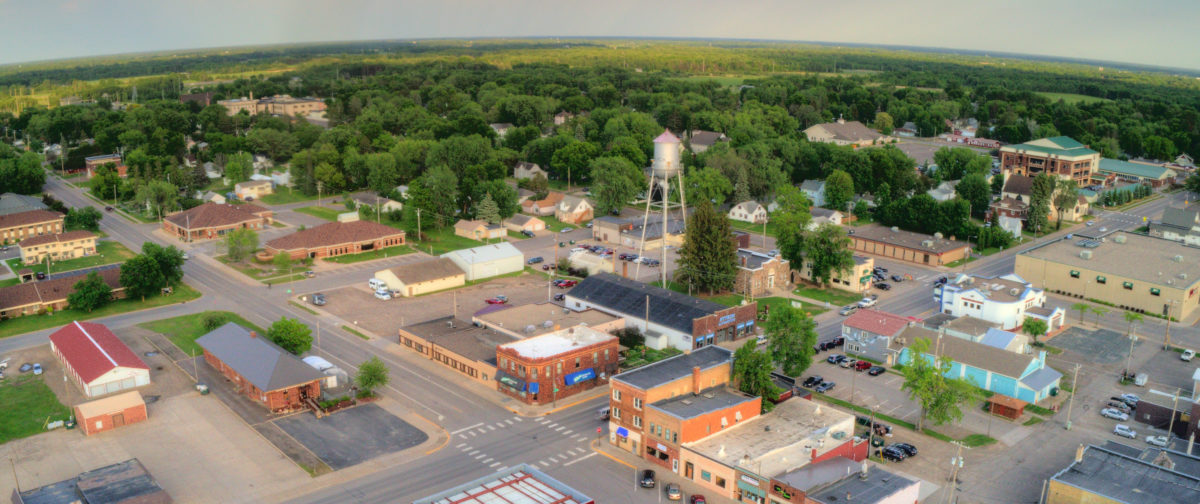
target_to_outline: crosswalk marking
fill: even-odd
[[[492,462],[494,459],[490,457],[486,458],[480,462],[486,464]]]
[[[494,468],[502,464],[499,462],[495,462],[490,465],[489,464],[489,468]]]
[[[496,429],[496,427],[492,425],[488,425],[487,427],[488,431],[495,431]]]
[[[550,464],[549,464],[544,461],[538,461],[540,462],[538,463],[544,467],[549,467]]]
[[[467,452],[468,457],[469,456],[473,456],[481,451],[479,450],[475,449],[477,450],[472,450],[469,452]]]
[[[474,431],[469,431],[468,433],[472,436],[470,437],[475,437],[477,435]]]
[[[481,453],[473,457],[477,460],[481,459],[487,456],[486,453]]]
[[[567,430],[561,433],[565,436],[569,436],[573,431],[571,430]]]
[[[515,417],[511,420],[514,420],[518,422],[523,422],[523,419],[520,417]]]
[[[510,426],[514,424],[514,423],[513,419],[506,419],[505,422]]]
[[[456,444],[456,448],[462,448],[467,445],[465,444],[467,443],[461,443],[457,445]]]

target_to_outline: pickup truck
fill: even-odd
[[[877,304],[877,300],[869,297],[864,298],[857,303],[860,308],[869,308]]]

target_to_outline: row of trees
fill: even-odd
[[[178,285],[182,278],[183,252],[173,246],[163,247],[152,242],[145,242],[142,248],[141,253],[128,260],[120,266],[119,280],[127,297],[139,297],[144,301],[146,297],[160,294],[164,288]],[[112,289],[97,272],[92,271],[74,285],[74,291],[68,295],[67,301],[71,308],[90,312],[106,305],[113,300]]]

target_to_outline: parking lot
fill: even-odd
[[[548,282],[543,275],[528,272],[519,276],[498,278],[478,284],[453,290],[409,298],[376,299],[366,282],[325,292],[328,303],[320,308],[338,317],[380,336],[394,339],[400,327],[427,321],[457,313],[457,317],[469,320],[473,313],[487,306],[485,300],[500,295],[508,296],[509,304],[519,305],[544,302],[551,296],[564,290],[552,287],[547,291]]]
[[[417,446],[426,441],[429,437],[422,431],[374,404],[365,404],[319,419],[307,413],[274,420],[275,425],[309,449],[322,461],[334,470],[352,466],[380,456]]]

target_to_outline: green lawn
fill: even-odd
[[[66,420],[70,414],[70,408],[62,404],[44,381],[44,376],[38,376],[31,373],[0,381],[0,403],[8,406],[0,410],[0,444],[44,432],[44,426],[47,421]]]
[[[779,297],[756,298],[760,310],[767,306],[772,310],[777,310],[779,306],[785,305],[790,306],[794,303],[801,303],[801,309],[811,317],[829,311],[823,307],[810,303],[792,299]]]
[[[9,278],[11,279],[0,280],[0,288],[20,284],[20,278]]]
[[[972,262],[978,259],[973,254],[972,256],[947,263],[946,266],[949,268],[955,268],[961,266],[966,262],[967,263]]]
[[[0,338],[16,335],[48,328],[62,326],[74,320],[85,320],[109,316],[144,309],[179,303],[196,299],[202,296],[199,292],[184,283],[174,286],[174,291],[171,295],[149,297],[144,302],[139,299],[122,299],[114,301],[103,307],[91,312],[71,309],[57,311],[47,315],[31,315],[0,321]]]
[[[808,286],[795,289],[794,294],[819,301],[824,301],[836,306],[842,306],[858,302],[863,297],[857,294],[830,288],[824,289]]]
[[[204,351],[194,342],[197,338],[209,332],[203,325],[203,319],[206,314],[219,314],[225,316],[228,321],[236,322],[244,327],[265,336],[266,331],[237,314],[225,311],[207,311],[143,323],[138,326],[167,336],[172,342],[184,352],[190,355],[199,355]]]
[[[92,255],[70,260],[51,262],[51,272],[56,273],[122,262],[132,258],[135,254],[123,245],[118,242],[107,240],[97,241],[97,253]],[[12,271],[16,272],[24,268],[28,268],[35,272],[46,272],[46,263],[42,262],[34,265],[24,265],[19,257],[7,260],[8,264]]]
[[[324,206],[309,206],[294,209],[294,211],[305,214],[314,216],[325,220],[336,221],[339,214],[349,211],[344,209],[336,209]]]
[[[622,370],[627,370],[646,365],[672,356],[681,354],[683,352],[673,347],[669,347],[662,350],[657,350],[641,347],[643,351],[639,353],[631,349],[626,360],[622,364]]]
[[[353,263],[408,254],[415,251],[407,245],[400,245],[383,249],[370,251],[354,254],[348,254],[322,259],[325,261],[342,264]]]
[[[426,240],[415,241],[410,245],[415,249],[435,255],[440,255],[450,251],[480,246],[485,244],[483,242],[455,235],[453,227],[447,227],[433,231],[423,230]]]
[[[751,246],[758,246],[762,244],[761,238],[765,227],[761,224],[754,224],[730,219],[729,222],[732,228],[744,231],[751,233]],[[778,230],[776,224],[769,221],[766,225],[766,235],[773,237],[778,237]]]
[[[232,261],[226,254],[215,258],[219,261],[253,279],[261,281],[270,278],[285,274],[278,272],[272,264],[260,264],[251,259],[242,262]],[[297,268],[302,268],[302,266],[297,266]]]
[[[1068,104],[1075,104],[1082,103],[1087,104],[1099,102],[1107,102],[1112,100],[1104,98],[1096,97],[1085,95],[1069,93],[1049,92],[1036,92],[1034,93],[1049,98],[1052,102],[1056,102],[1061,99]]]
[[[301,191],[289,190],[280,192],[271,194],[261,197],[259,201],[268,205],[280,205],[310,201],[316,201],[319,195],[305,195]],[[342,199],[342,196],[338,194],[322,194],[321,197],[322,202],[331,201],[337,201]]]
[[[579,228],[584,228],[586,231],[586,223],[582,226],[565,223],[559,220],[552,215],[546,216],[538,216],[538,218],[545,222],[547,229],[552,232],[558,232],[565,228],[569,227],[575,229],[571,232],[560,236],[560,239],[565,240],[571,238],[571,236],[579,231]],[[590,238],[590,232],[587,233]]]
[[[514,239],[521,240],[528,239],[529,237],[517,231],[507,230],[507,236]]]

